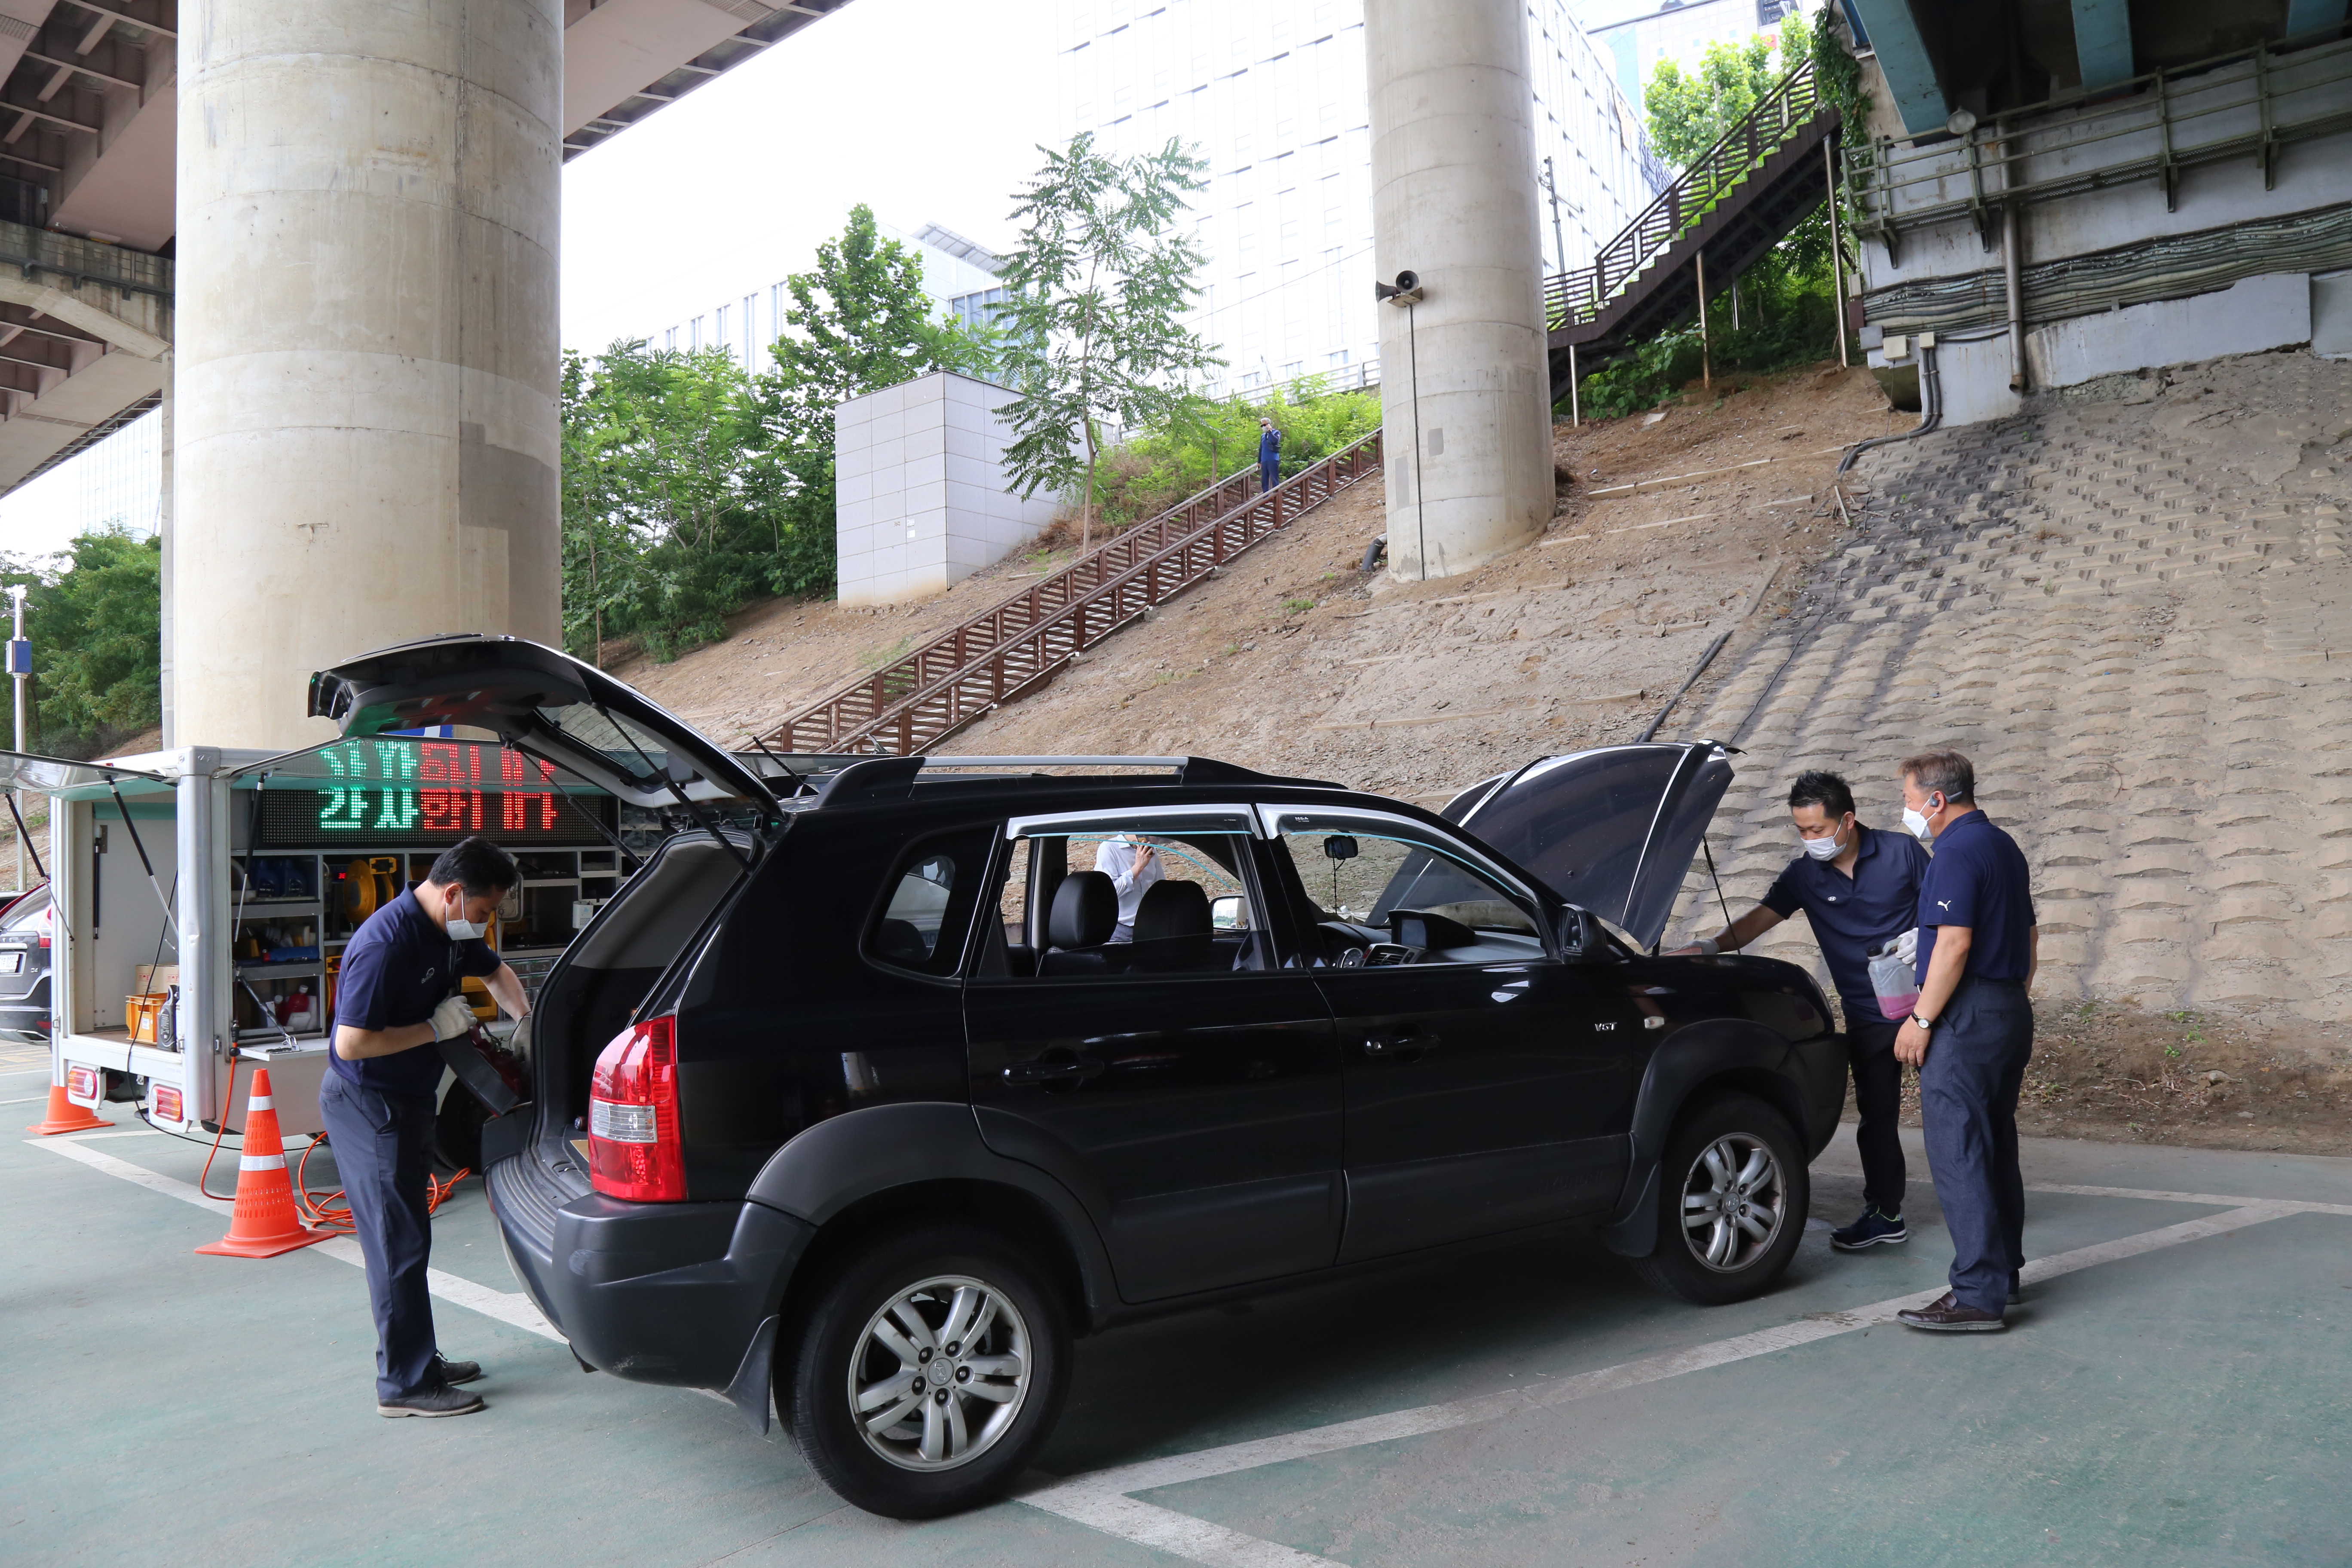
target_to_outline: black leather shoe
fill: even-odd
[[[2000,1314],[1984,1312],[1958,1303],[1953,1293],[1948,1291],[1941,1299],[1925,1308],[1903,1310],[1897,1313],[1898,1321],[1906,1326],[1926,1331],[1952,1332],[1971,1331],[2000,1331],[2006,1327],[2004,1320]]]
[[[455,1386],[476,1381],[481,1377],[482,1370],[478,1363],[468,1361],[452,1361],[436,1352],[432,1368],[445,1384]]]
[[[388,1418],[410,1416],[435,1417],[459,1415],[483,1410],[485,1406],[480,1395],[446,1385],[424,1389],[392,1400],[379,1400],[379,1415]]]

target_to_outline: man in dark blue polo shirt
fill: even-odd
[[[1850,786],[1836,773],[1809,770],[1799,777],[1789,794],[1789,810],[1805,852],[1787,866],[1760,903],[1717,933],[1680,952],[1702,953],[1740,949],[1801,910],[1804,911],[1842,1000],[1859,1121],[1855,1139],[1864,1174],[1864,1209],[1859,1219],[1832,1234],[1832,1246],[1845,1251],[1907,1239],[1902,1215],[1906,1175],[1899,1132],[1900,1068],[1892,1052],[1900,1020],[1885,1017],[1869,975],[1868,953],[1912,930],[1927,856],[1916,839],[1860,825]]]
[[[2021,1284],[2024,1205],[2014,1113],[2034,1034],[2029,991],[2038,960],[2038,931],[2026,860],[2014,840],[1976,808],[1972,764],[1958,752],[1934,750],[1901,763],[1906,826],[1934,835],[1935,857],[1919,893],[1916,1003],[1895,1044],[1897,1058],[1919,1068],[1924,1140],[1938,1201],[1956,1250],[1947,1294],[1928,1307],[1898,1313],[1907,1326],[1941,1331],[1998,1331]]]
[[[454,1416],[483,1408],[479,1396],[457,1386],[481,1375],[477,1363],[446,1361],[437,1351],[427,1284],[430,1237],[427,1184],[437,1088],[445,1064],[434,1042],[463,1036],[475,1021],[471,1006],[455,994],[462,976],[482,977],[497,1002],[513,1017],[526,1016],[529,1008],[516,973],[481,940],[501,899],[520,879],[513,858],[495,845],[479,837],[465,839],[438,857],[423,883],[392,900],[360,926],[342,952],[335,1006],[334,1045],[320,1091],[320,1112],[361,1246],[379,1342],[377,1392],[381,1415]]]

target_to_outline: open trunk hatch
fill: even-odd
[[[695,801],[740,801],[770,810],[775,797],[751,769],[713,741],[625,685],[554,649],[508,636],[462,635],[421,641],[372,653],[312,675],[309,712],[335,721],[347,737],[454,724],[482,729],[550,760],[629,804],[654,808],[677,803],[676,790]]]
[[[1562,898],[1608,920],[1647,948],[1658,942],[1687,870],[1734,773],[1724,748],[1710,742],[1625,744],[1540,759],[1516,773],[1484,780],[1450,801],[1441,814],[1540,879]]]

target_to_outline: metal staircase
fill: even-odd
[[[1638,342],[1696,315],[1701,266],[1712,278],[1709,289],[1720,289],[1785,237],[1822,201],[1830,187],[1831,160],[1823,151],[1839,126],[1839,111],[1819,91],[1810,61],[1779,81],[1752,111],[1689,166],[1628,227],[1601,247],[1591,266],[1547,279],[1544,298],[1553,385],[1565,391],[1573,345],[1580,372],[1591,372]]]
[[[1305,469],[1270,492],[1258,494],[1254,468],[1217,482],[1158,518],[1128,530],[1025,589],[795,714],[761,737],[762,745],[785,753],[919,754],[996,707],[1044,686],[1076,654],[1197,584],[1268,535],[1381,468],[1382,436],[1376,432]]]

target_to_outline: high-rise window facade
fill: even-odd
[[[1212,393],[1252,389],[1312,371],[1330,372],[1376,360],[1370,134],[1361,0],[1061,0],[1059,90],[1069,132],[1092,131],[1101,150],[1121,155],[1157,151],[1171,138],[1195,146],[1209,162],[1209,186],[1192,198],[1191,219],[1206,258],[1192,323],[1228,362],[1207,386]],[[1582,265],[1643,207],[1666,179],[1610,68],[1559,0],[1529,0],[1528,17],[1538,161],[1551,159],[1558,223],[1550,193],[1538,197],[1546,271]]]

